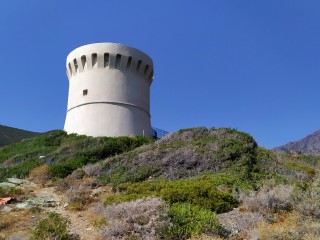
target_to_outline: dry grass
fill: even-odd
[[[88,164],[82,167],[83,170],[87,176],[98,176],[101,172],[103,168],[103,164],[102,164],[99,162],[95,164]]]
[[[295,206],[298,211],[302,214],[309,217],[320,218],[320,182],[318,178],[315,182],[313,182],[311,186],[305,189],[304,187],[297,189],[294,196]]]
[[[65,196],[67,197],[68,205],[69,203],[68,209],[73,210],[81,211],[85,209],[88,205],[89,204],[94,200],[92,196],[91,198],[91,189],[86,185],[82,185],[78,186],[72,186],[66,191]]]
[[[97,199],[97,196],[92,196],[92,191],[99,186],[97,178],[91,177],[77,178],[78,175],[73,174],[63,179],[58,179],[55,183],[57,191],[61,194],[64,194],[69,205],[68,209],[72,210],[81,211],[87,208],[89,204]]]
[[[28,239],[26,238],[17,238],[22,236],[27,237],[31,231],[34,225],[38,220],[42,218],[43,214],[41,213],[33,214],[31,211],[27,210],[21,210],[17,212],[12,212],[8,213],[0,212],[0,238],[9,239]]]
[[[40,166],[39,166],[32,169],[29,175],[29,179],[34,182],[43,185],[41,186],[45,186],[48,182],[49,178],[50,180],[50,175],[48,170],[48,166],[45,164]]]
[[[167,206],[161,199],[153,197],[149,197],[144,199],[139,199],[135,201],[109,205],[105,208],[101,203],[97,204],[95,210],[98,213],[107,220],[107,225],[103,231],[103,235],[104,239],[150,239],[148,240],[157,239],[159,236],[169,224],[169,220],[167,216]]]
[[[251,191],[245,194],[241,194],[240,199],[243,203],[241,208],[244,210],[254,212],[268,213],[281,210],[290,210],[293,206],[292,194],[293,192],[293,187],[289,185],[279,185],[269,184],[264,186],[257,192]]]
[[[320,233],[320,222],[310,219],[304,217],[297,212],[294,211],[289,213],[283,213],[277,216],[272,223],[265,221],[260,223],[255,227],[248,230],[241,236],[245,238],[253,240],[257,239],[272,240],[276,239],[279,240],[310,240],[319,239]]]

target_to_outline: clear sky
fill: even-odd
[[[155,67],[155,77],[151,90],[151,105],[152,125],[170,131],[175,131],[182,128],[199,126],[216,127],[230,127],[250,133],[261,146],[271,148],[303,137],[320,129],[319,91],[320,87],[320,0],[200,0],[196,1],[174,0],[149,1],[145,0],[64,0],[0,0],[0,79],[1,83],[0,106],[0,124],[40,132],[56,129],[63,129],[68,96],[68,81],[65,72],[65,60],[69,52],[82,45],[98,42],[115,42],[138,48],[152,57]]]

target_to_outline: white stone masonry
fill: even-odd
[[[114,43],[96,43],[83,46],[76,49],[69,54],[67,58],[67,73],[69,81],[69,89],[68,104],[65,124],[64,129],[69,133],[74,133],[91,136],[131,136],[142,135],[152,137],[152,130],[150,120],[150,88],[153,78],[153,64],[152,59],[142,52],[137,49]]]

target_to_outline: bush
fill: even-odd
[[[241,196],[240,198],[243,203],[242,207],[247,210],[255,212],[255,211],[262,212],[269,212],[283,210],[288,211],[292,209],[293,205],[292,195],[293,191],[293,187],[288,185],[280,185],[276,186],[272,184],[268,185],[264,185],[257,193],[252,191],[246,194]]]
[[[156,142],[127,153],[107,159],[101,163],[101,168],[97,167],[101,180],[106,184],[110,184],[116,186],[122,183],[131,182],[137,182],[147,180],[150,176],[154,178],[164,178],[170,180],[193,177],[206,172],[211,171],[218,173],[231,173],[240,179],[245,180],[249,179],[253,183],[254,174],[259,170],[256,168],[257,162],[256,155],[257,145],[253,138],[247,134],[230,129],[217,129],[195,128],[180,131],[170,135]]]
[[[296,212],[290,212],[292,213],[287,213],[279,217],[279,219],[271,224],[267,222],[263,222],[259,223],[256,227],[246,230],[247,236],[244,236],[244,239],[257,239],[272,240],[276,239],[281,240],[298,240],[303,239],[308,240],[319,239],[319,233],[320,235],[319,226],[319,222],[313,220],[309,218],[305,218]]]
[[[72,186],[67,190],[65,195],[66,195],[69,206],[68,207],[69,209],[81,211],[81,210],[85,209],[86,206],[93,201],[93,198],[90,196],[91,192],[90,188],[89,187],[84,185],[79,185],[81,186]]]
[[[48,167],[45,163],[44,165],[41,165],[32,169],[29,175],[30,180],[34,181],[35,182],[39,183],[43,185],[48,181],[50,177],[49,174]]]
[[[78,157],[78,158],[71,160],[63,162],[49,166],[49,170],[50,174],[54,177],[63,178],[67,176],[73,172],[75,170],[80,167],[84,165],[88,162],[88,159],[87,159],[83,157]]]
[[[45,239],[50,240],[68,240],[72,238],[68,231],[68,227],[70,224],[70,220],[66,218],[61,216],[57,213],[53,212],[49,212],[47,218],[40,220],[36,228],[32,233],[32,235],[31,240],[41,240]]]
[[[169,212],[169,216],[173,225],[169,226],[166,232],[167,238],[174,239],[186,239],[192,236],[199,235],[203,233],[212,234],[218,232],[218,222],[215,214],[209,210],[199,206],[186,203],[175,203],[170,207]]]
[[[238,202],[230,193],[217,190],[216,182],[212,181],[212,179],[200,178],[194,178],[190,179],[184,179],[173,181],[164,180],[146,181],[132,184],[130,183],[119,185],[118,190],[125,193],[118,195],[108,196],[105,201],[105,204],[109,204],[113,202],[119,202],[131,200],[145,196],[149,196],[154,195],[162,198],[171,204],[176,203],[181,203],[186,202],[202,206],[218,213],[229,211],[238,206]]]
[[[0,187],[0,198],[11,196],[9,197],[15,197],[20,196],[24,194],[23,190],[20,188],[8,188]]]
[[[297,210],[302,214],[306,216],[320,218],[320,183],[319,179],[312,184],[301,183],[296,186],[293,197]]]
[[[80,136],[75,134],[68,134],[63,131],[52,131],[32,139],[27,139],[21,142],[3,147],[0,151],[0,164],[3,164],[0,168],[0,181],[12,176],[23,178],[29,174],[32,169],[42,164],[46,164],[49,165],[49,171],[52,177],[64,177],[68,175],[76,169],[88,163],[94,163],[105,158],[131,150],[146,143],[153,141],[145,137],[100,137],[96,138],[84,136]],[[45,158],[39,159],[39,156],[46,156]]]
[[[0,168],[0,181],[4,180],[9,177],[26,178],[24,177],[28,176],[31,170],[36,167],[39,166],[39,161],[37,160],[31,160],[31,161],[20,163],[22,164],[7,167],[3,168]]]
[[[109,205],[105,208],[100,205],[97,207],[98,212],[103,215],[108,222],[107,228],[103,231],[103,236],[107,239],[159,239],[160,236],[169,224],[169,220],[167,214],[167,206],[161,199],[153,197],[146,198],[135,200],[135,201]]]

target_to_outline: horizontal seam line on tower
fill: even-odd
[[[149,112],[142,108],[136,105],[130,103],[120,102],[104,101],[102,102],[92,102],[80,104],[71,108],[67,110],[67,113],[72,110],[79,107],[86,105],[95,104],[104,104],[121,105],[130,106],[138,109],[144,112],[151,118],[151,116]]]

